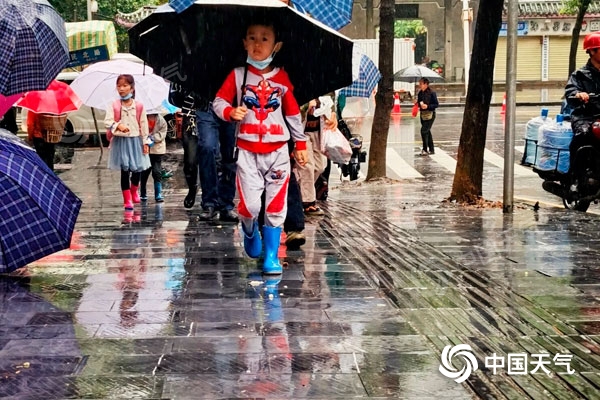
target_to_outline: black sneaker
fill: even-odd
[[[210,206],[203,209],[199,216],[199,219],[203,221],[215,220],[219,217],[219,213],[211,206]]]
[[[221,210],[219,220],[222,222],[234,223],[238,223],[239,222],[239,218],[238,217],[233,210]]]

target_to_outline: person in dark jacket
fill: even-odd
[[[417,96],[417,103],[420,109],[421,131],[421,135],[423,144],[421,154],[422,156],[430,154],[434,154],[434,145],[431,132],[431,128],[435,120],[436,115],[435,111],[439,105],[438,99],[436,94],[429,86],[430,81],[426,78],[421,78],[419,81],[420,90]]]
[[[235,125],[230,123],[219,120],[212,110],[212,103],[177,84],[172,83],[169,98],[170,103],[181,108],[184,117],[182,127],[182,139],[184,150],[184,172],[189,191],[184,200],[184,207],[190,208],[194,206],[198,189],[198,176],[200,181],[202,195],[202,211],[198,218],[205,221],[217,221],[235,223],[239,222],[238,216],[233,210],[234,206],[236,165],[234,157],[235,139]]]
[[[573,166],[574,157],[578,149],[585,145],[592,144],[592,135],[589,128],[592,124],[600,115],[600,101],[590,101],[590,94],[600,94],[600,32],[595,32],[586,36],[583,43],[583,48],[589,56],[588,62],[582,67],[572,73],[565,88],[565,98],[568,104],[572,108],[571,119],[571,123],[574,135],[573,139],[570,145],[570,152],[571,166]]]

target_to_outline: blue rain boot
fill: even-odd
[[[162,194],[162,183],[160,182],[155,182],[154,185],[155,196],[155,200],[157,203],[161,203],[164,202],[164,198]]]
[[[246,229],[242,223],[242,230],[244,234],[244,248],[248,256],[252,258],[258,258],[262,250],[262,242],[259,230],[257,221],[254,221],[252,234],[247,234]]]
[[[283,321],[283,316],[281,300],[278,289],[279,283],[280,285],[281,277],[270,276],[265,279],[264,296],[264,307],[265,313],[269,322],[279,322]]]
[[[282,227],[273,227],[263,226],[263,234],[265,245],[265,252],[263,266],[263,274],[282,274],[282,267],[278,259],[278,250],[280,242]]]

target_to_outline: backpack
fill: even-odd
[[[112,103],[114,116],[115,121],[120,121],[121,117],[121,102],[117,99]],[[141,126],[141,115],[143,108],[143,104],[140,102],[135,102],[136,110],[136,118],[139,126]],[[106,134],[107,140],[111,140],[113,136],[119,136],[112,133],[110,128],[106,128]]]

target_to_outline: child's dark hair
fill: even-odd
[[[246,26],[246,28],[243,33],[244,37],[245,37],[247,30],[250,26],[259,25],[272,28],[274,32],[275,38],[275,42],[279,42],[279,33],[280,31],[277,23],[275,18],[267,13],[261,13],[253,16],[249,23]]]
[[[131,86],[133,90],[132,97],[135,98],[135,80],[133,76],[129,74],[122,74],[118,76],[116,81],[117,85],[120,80],[124,80]]]
[[[419,80],[419,81],[425,84],[429,85],[430,82],[428,78],[424,78],[424,77]]]

